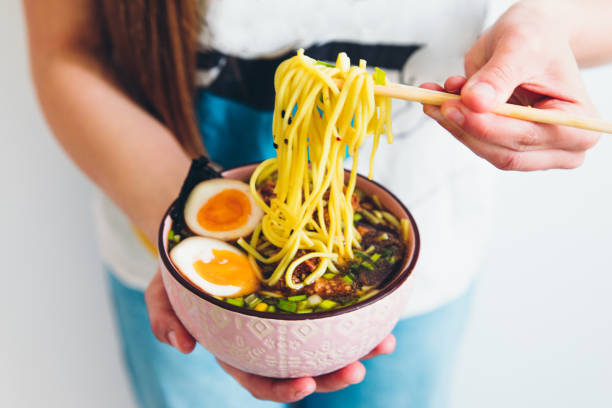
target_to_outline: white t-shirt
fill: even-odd
[[[443,82],[448,76],[463,73],[463,56],[481,32],[486,13],[486,0],[412,2],[403,0],[324,0],[296,1],[262,0],[258,1],[226,0],[203,1],[206,19],[205,29],[201,36],[202,47],[241,58],[262,58],[279,55],[296,48],[334,41],[348,41],[369,44],[416,44],[423,45],[408,60],[400,71],[388,73],[391,80],[417,85],[426,81]],[[460,296],[469,286],[478,270],[488,239],[491,220],[493,168],[477,157],[422,112],[421,104],[393,101],[394,144],[390,146],[381,141],[374,163],[374,179],[387,187],[403,201],[415,217],[421,236],[421,252],[413,278],[415,282],[414,291],[404,315],[408,316],[432,310]],[[100,193],[95,200],[97,227],[103,258],[123,282],[132,287],[144,289],[156,271],[156,262],[135,235],[126,217]],[[201,83],[214,81],[215,69],[200,73]],[[361,160],[359,171],[367,174],[367,160]],[[368,143],[359,154],[369,158]]]

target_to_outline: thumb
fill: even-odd
[[[461,100],[466,107],[476,112],[489,112],[508,100],[518,86],[526,80],[526,66],[530,59],[524,56],[521,48],[504,46],[504,44],[498,44],[491,57],[483,66],[470,77],[462,89],[461,94]]]
[[[159,269],[156,274],[145,291],[145,299],[152,331],[156,338],[160,341],[171,345],[183,353],[189,353],[195,348],[195,341],[177,317],[173,310],[163,284]]]

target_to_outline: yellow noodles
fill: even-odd
[[[299,50],[297,55],[283,62],[276,71],[275,80],[276,97],[273,121],[274,142],[277,147],[277,157],[262,162],[251,176],[250,185],[253,196],[265,212],[261,227],[256,229],[249,243],[241,239],[237,242],[246,250],[252,263],[277,264],[273,272],[265,282],[272,287],[284,276],[287,286],[295,290],[312,283],[329,269],[337,270],[332,262],[342,263],[353,256],[353,248],[359,248],[359,236],[354,227],[351,200],[355,188],[358,151],[367,135],[373,135],[373,148],[370,160],[370,179],[372,175],[372,160],[382,134],[387,134],[388,142],[392,141],[390,121],[391,99],[374,95],[375,77],[377,83],[383,84],[386,80],[379,70],[372,76],[366,70],[365,61],[361,60],[359,66],[351,66],[346,54],[340,53],[335,67],[321,64],[303,54],[303,50]],[[274,191],[275,195],[268,206],[257,192],[258,184],[275,173],[277,178]],[[293,273],[300,264],[311,259],[318,259],[318,266],[301,283],[294,282]],[[280,250],[269,257],[262,255],[256,248],[261,237]],[[343,163],[347,150],[355,162],[346,183]],[[336,81],[343,81],[340,88]]]

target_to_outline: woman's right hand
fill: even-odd
[[[279,379],[269,378],[247,373],[218,360],[221,367],[256,398],[284,403],[295,402],[314,392],[331,392],[345,388],[350,385],[361,382],[365,376],[365,368],[361,362],[356,361],[335,372],[316,377],[305,377],[293,379]],[[159,341],[170,345],[184,353],[189,353],[195,348],[195,340],[181,323],[173,310],[163,284],[159,269],[144,293],[151,325],[154,334]],[[393,352],[396,343],[394,335],[390,334],[362,360]]]

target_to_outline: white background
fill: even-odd
[[[453,393],[453,407],[612,407],[612,247],[612,164],[612,135],[604,136],[583,167],[575,171],[553,171],[527,174],[505,173],[501,177],[495,239],[479,282],[468,332],[460,351]],[[96,250],[89,211],[90,184],[65,157],[52,138],[37,107],[28,73],[23,25],[18,1],[13,0],[0,3],[0,210],[4,217],[0,234],[0,246],[4,261],[0,291],[0,407],[133,407],[120,359],[100,260]],[[612,66],[586,71],[585,78],[602,115],[612,120]]]

